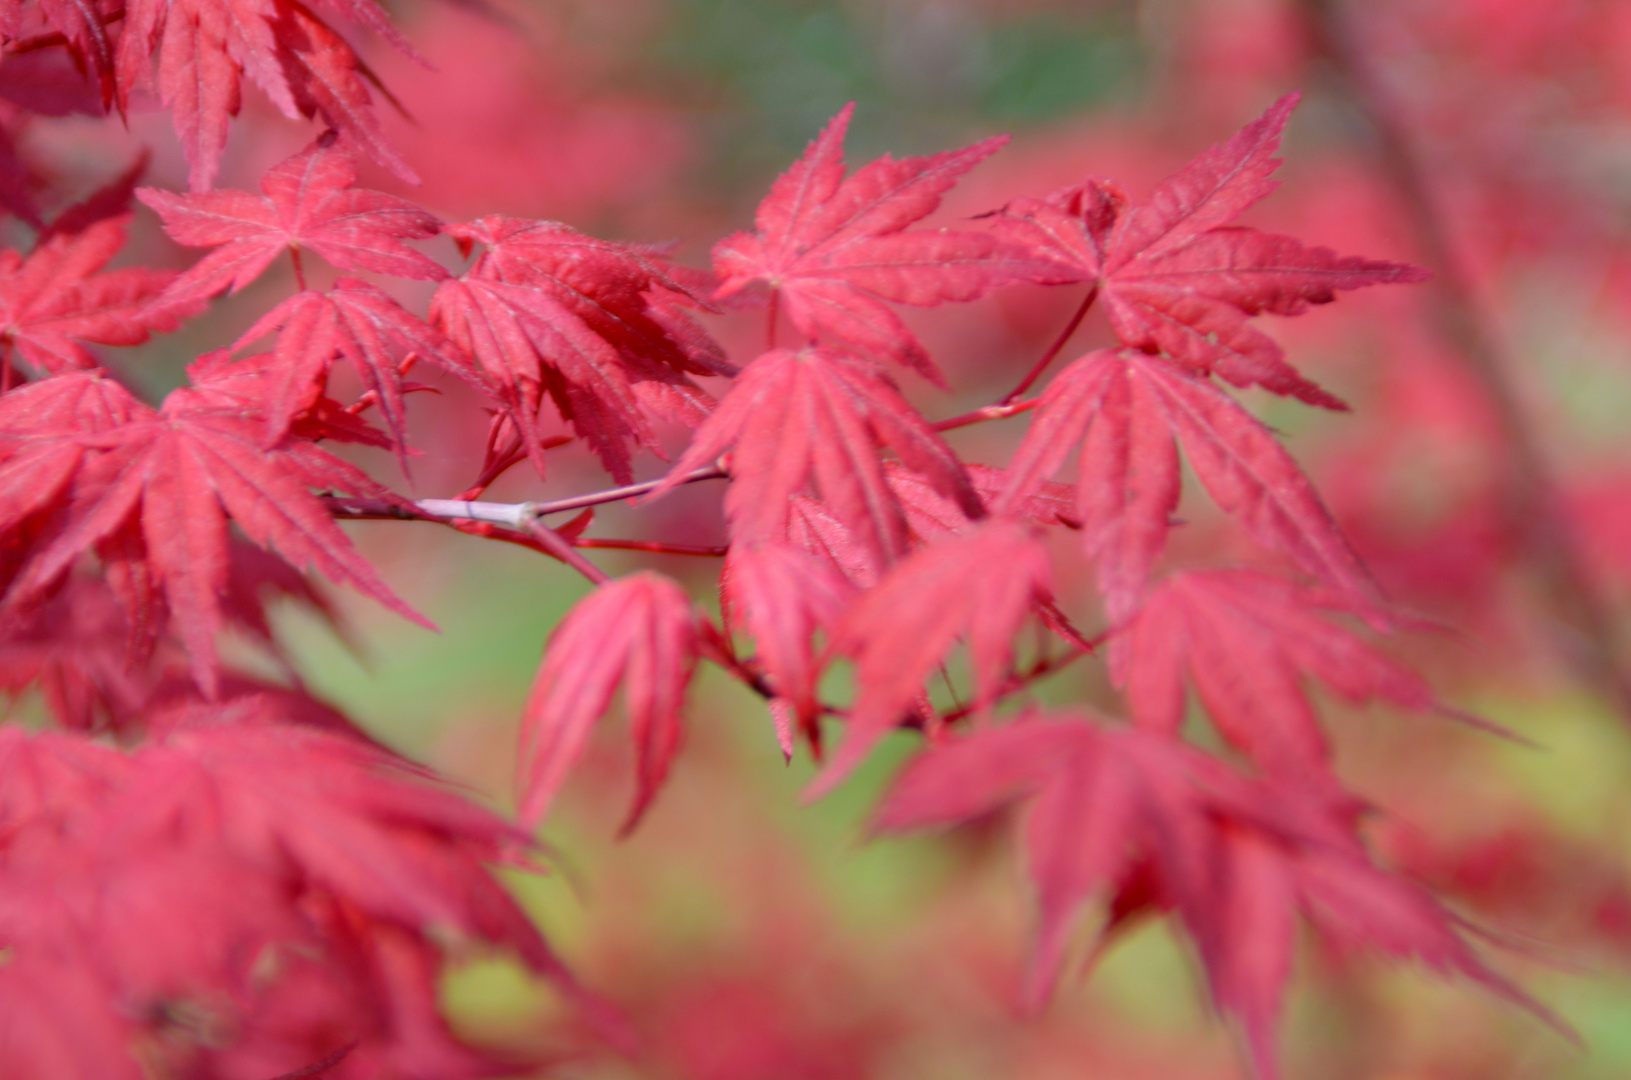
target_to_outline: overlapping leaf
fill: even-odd
[[[907,549],[908,531],[901,503],[889,486],[881,451],[888,448],[973,519],[985,514],[954,453],[889,382],[867,365],[821,348],[798,351],[778,350],[763,354],[744,369],[717,410],[701,427],[657,494],[676,484],[681,476],[731,450],[731,483],[725,501],[733,541],[779,541],[788,536],[791,499],[811,488],[879,565],[887,565]]]
[[[1286,553],[1299,567],[1332,587],[1370,619],[1381,622],[1383,605],[1373,580],[1331,518],[1309,480],[1271,432],[1221,389],[1165,358],[1140,353],[1099,351],[1080,358],[1049,385],[1033,424],[1009,468],[1008,486],[993,506],[1000,513],[1035,493],[1080,441],[1076,501],[1084,545],[1098,561],[1099,584],[1112,619],[1119,622],[1132,615],[1164,545],[1170,514],[1177,505],[1181,480],[1176,444],[1180,441],[1199,480],[1220,507],[1238,519],[1260,544]]]
[[[1419,959],[1442,975],[1461,974],[1556,1024],[1552,1015],[1486,966],[1455,933],[1455,920],[1419,889],[1374,867],[1353,832],[1350,807],[1240,778],[1216,761],[1167,738],[1129,729],[1111,730],[1078,715],[1030,719],[984,731],[923,754],[904,771],[876,813],[876,827],[892,833],[968,820],[1013,802],[1027,802],[1022,834],[1028,869],[1037,889],[1041,923],[1028,988],[1034,1001],[1047,994],[1058,975],[1072,931],[1093,899],[1118,894],[1113,910],[1120,919],[1150,907],[1175,911],[1196,944],[1219,1010],[1240,1020],[1260,1077],[1277,1077],[1273,1035],[1294,955],[1300,913],[1337,944]]]
[[[273,446],[286,434],[292,421],[309,407],[313,389],[322,390],[333,361],[343,358],[355,368],[365,387],[375,397],[385,424],[405,465],[406,421],[403,385],[404,364],[410,357],[427,360],[485,391],[486,381],[477,367],[441,333],[407,311],[384,292],[355,278],[340,278],[329,292],[301,291],[266,314],[234,344],[235,349],[276,329],[280,333],[271,364],[274,384],[267,387],[265,442]]]
[[[728,371],[717,348],[679,309],[691,296],[646,249],[589,238],[557,223],[491,217],[447,230],[466,250],[479,241],[486,249],[464,276],[442,283],[431,303],[430,320],[476,360],[505,406],[536,469],[544,472],[544,433],[539,413],[547,396],[621,483],[632,480],[631,446],[663,453],[651,423],[655,418],[696,425],[713,402],[685,374]]]
[[[713,260],[722,282],[718,295],[724,297],[760,280],[775,289],[782,310],[811,341],[901,363],[938,382],[942,379],[921,343],[885,301],[920,306],[975,299],[1003,282],[1036,276],[1040,260],[985,233],[908,228],[938,208],[942,196],[963,174],[1005,144],[1006,137],[990,138],[965,149],[898,161],[885,156],[844,178],[843,141],[854,106],[846,106],[811,144],[803,157],[779,177],[756,213],[756,233],[737,233],[715,244]]]
[[[388,499],[395,498],[355,468],[304,442],[267,451],[263,440],[264,420],[241,410],[214,408],[197,392],[184,387],[168,396],[161,410],[131,408],[128,422],[98,435],[56,430],[17,441],[20,449],[3,467],[9,471],[20,458],[31,463],[36,476],[51,472],[58,519],[38,537],[6,597],[6,604],[25,606],[43,596],[82,552],[94,549],[121,575],[136,604],[144,592],[161,594],[201,686],[212,693],[218,676],[214,638],[223,624],[222,599],[228,580],[228,521],[234,523],[251,542],[300,567],[313,566],[333,580],[349,584],[409,618],[424,622],[383,584],[307,487],[318,486]],[[20,501],[0,521],[0,536],[23,525],[35,504]]]
[[[441,224],[432,214],[405,200],[381,192],[353,187],[357,175],[350,154],[331,134],[268,171],[261,182],[262,195],[229,190],[182,195],[154,188],[139,188],[137,196],[161,215],[167,233],[184,246],[217,248],[176,279],[159,298],[157,306],[184,307],[249,285],[276,259],[302,247],[316,253],[338,268],[371,271],[418,280],[439,280],[448,276],[444,268],[403,242],[437,235]]]
[[[133,268],[102,272],[105,265],[123,247],[128,216],[97,221],[77,233],[54,233],[25,257],[10,249],[0,250],[0,341],[33,367],[48,373],[97,367],[97,361],[81,343],[87,341],[112,345],[136,345],[146,340],[151,333],[174,329],[186,309],[155,310],[147,306],[175,277],[167,271]]]
[[[1336,292],[1380,284],[1422,281],[1429,275],[1407,265],[1347,256],[1253,229],[1225,226],[1277,186],[1270,176],[1280,163],[1273,155],[1298,94],[1277,101],[1264,115],[1157,186],[1148,203],[1129,209],[1127,197],[1110,183],[1093,179],[1043,199],[1017,199],[991,221],[993,233],[1058,264],[1055,273],[1038,275],[1039,280],[1092,282],[1121,341],[1131,347],[1161,352],[1199,370],[1215,373],[1237,386],[1256,385],[1321,406],[1345,409],[1341,402],[1295,372],[1273,340],[1247,324],[1247,317],[1265,312],[1290,316],[1335,299]]]
[[[992,520],[958,537],[915,551],[847,609],[834,634],[831,652],[854,659],[858,689],[848,720],[844,742],[809,791],[815,797],[832,790],[909,711],[930,677],[959,639],[966,641],[973,672],[975,709],[984,710],[996,699],[1013,654],[1013,643],[1023,622],[1038,606],[1051,602],[1051,571],[1046,551],[1032,528],[1007,520]]]
[[[207,191],[213,183],[231,119],[240,111],[245,74],[289,119],[321,117],[331,129],[344,133],[376,161],[411,183],[416,175],[382,136],[366,82],[373,78],[349,45],[299,0],[131,0],[125,7],[117,60],[117,95],[122,105],[138,87],[153,86],[161,100],[172,109],[174,126],[190,163],[190,185],[194,191]],[[348,0],[334,6],[374,29],[400,49],[415,55],[372,0]],[[56,7],[67,11],[77,5],[56,3]]]
[[[433,1004],[447,945],[498,946],[584,1004],[589,1004],[533,925],[484,865],[526,847],[521,833],[379,749],[347,738],[273,724],[206,719],[129,753],[80,737],[0,732],[0,844],[6,855],[0,874],[0,938],[9,947],[0,1016],[30,1015],[19,995],[38,990],[45,972],[82,977],[80,1009],[39,1017],[43,1031],[27,1033],[0,1023],[0,1043],[12,1058],[86,1067],[64,1076],[142,1076],[135,1064],[194,1065],[203,1050],[255,1068],[302,1069],[350,1040],[385,1073],[432,1065],[450,1075],[488,1075],[499,1069],[453,1038]],[[209,1040],[170,1019],[183,1008],[201,1019],[233,1025],[234,1039],[218,1048],[191,1045]],[[76,1036],[109,1025],[117,1032],[66,1052],[56,1041],[72,1015]]]
[[[791,544],[734,544],[728,553],[721,579],[721,604],[728,627],[744,629],[757,643],[757,659],[766,672],[777,698],[791,707],[813,745],[819,745],[819,728],[817,724],[815,634],[832,630],[854,590],[847,579],[831,565]],[[790,744],[782,749],[791,754]]]
[[[688,597],[674,581],[648,570],[615,580],[585,598],[556,626],[523,713],[519,819],[532,827],[543,819],[572,766],[581,757],[594,724],[607,712],[620,686],[637,752],[637,788],[623,831],[635,826],[664,779],[681,735],[680,714],[697,653],[698,641],[695,617]]]
[[[1152,590],[1129,628],[1117,680],[1125,687],[1134,720],[1154,730],[1175,735],[1183,723],[1186,673],[1220,732],[1268,772],[1289,778],[1321,779],[1327,767],[1328,750],[1302,683],[1311,675],[1354,703],[1377,698],[1411,711],[1445,710],[1422,678],[1319,612],[1318,597],[1288,581],[1247,570],[1177,574]]]

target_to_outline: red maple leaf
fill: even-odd
[[[1552,1014],[1486,966],[1455,932],[1456,921],[1424,892],[1374,866],[1352,829],[1352,804],[1248,780],[1203,754],[1163,736],[1127,729],[1108,729],[1082,716],[1030,717],[929,750],[908,766],[876,812],[876,828],[894,833],[969,820],[1019,800],[1028,803],[1021,827],[1028,869],[1037,889],[1041,924],[1026,993],[1037,1003],[1056,980],[1072,930],[1094,897],[1120,893],[1111,907],[1119,923],[1149,907],[1175,911],[1195,942],[1220,1011],[1240,1018],[1260,1077],[1277,1077],[1273,1035],[1295,949],[1300,912],[1326,937],[1347,948],[1367,947],[1423,961],[1442,974],[1460,973],[1566,1031]]]
[[[526,850],[528,840],[512,827],[380,749],[345,737],[217,715],[128,753],[75,736],[0,733],[4,866],[0,870],[0,931],[15,966],[85,973],[84,1010],[111,1010],[124,1021],[125,1036],[85,1048],[97,1067],[85,1075],[125,1075],[137,1029],[164,1030],[169,1004],[254,1028],[268,1010],[282,1021],[226,1048],[298,1068],[320,1058],[349,1037],[366,1055],[449,1067],[451,1076],[490,1073],[449,1033],[435,1008],[435,986],[448,948],[496,944],[583,1004],[591,1005],[533,925],[484,866]],[[0,1038],[28,1052],[52,1054],[60,1015],[33,1036],[0,1026]],[[30,980],[0,980],[0,1015],[11,1016]],[[317,1011],[290,1009],[289,994],[326,1005]],[[193,1047],[170,1025],[171,1048],[189,1056]],[[312,1053],[307,1038],[328,1040],[326,1049]],[[390,984],[389,996],[368,988]]]
[[[354,549],[307,486],[316,486],[395,499],[355,468],[304,442],[267,450],[262,439],[264,421],[239,409],[213,408],[192,389],[172,391],[160,410],[134,408],[125,424],[97,435],[59,431],[40,434],[22,443],[39,475],[50,477],[53,499],[63,504],[54,527],[38,539],[7,595],[6,604],[25,606],[43,596],[81,553],[92,548],[127,574],[135,594],[161,593],[200,685],[212,694],[218,677],[214,637],[223,624],[222,597],[228,582],[228,521],[234,523],[250,541],[299,566],[313,565],[333,580],[350,584],[412,620],[429,625],[393,594]],[[0,522],[2,534],[36,508],[32,502],[13,506]]]
[[[262,196],[232,189],[183,195],[153,188],[139,188],[136,195],[159,214],[169,235],[181,244],[194,247],[219,247],[179,276],[155,302],[160,306],[183,306],[206,300],[230,289],[234,293],[251,283],[279,256],[307,247],[340,269],[367,270],[417,280],[439,280],[448,276],[444,268],[403,242],[436,236],[440,229],[438,218],[410,202],[378,191],[355,188],[356,170],[349,152],[329,133],[305,150],[269,170],[261,182]]]
[[[151,84],[172,111],[174,125],[190,164],[189,184],[194,191],[207,191],[213,182],[231,118],[238,114],[242,101],[241,79],[246,74],[289,119],[321,117],[329,127],[355,141],[373,159],[410,183],[418,180],[399,154],[385,141],[373,112],[367,82],[373,78],[348,44],[298,0],[128,0],[117,60],[117,95],[122,107],[133,89]],[[346,0],[333,6],[369,25],[406,53],[417,56],[371,0]],[[156,78],[152,57],[157,54]]]
[[[965,149],[896,161],[886,155],[844,178],[843,140],[855,105],[849,104],[814,139],[803,157],[778,178],[756,212],[756,233],[739,232],[720,241],[713,249],[714,265],[722,280],[717,296],[725,297],[761,280],[773,287],[783,311],[811,341],[899,362],[940,384],[944,381],[921,344],[885,301],[920,306],[975,299],[1006,281],[1035,278],[1041,261],[987,233],[907,228],[937,208],[943,195],[963,174],[1006,143],[1006,136],[990,138]]]
[[[608,711],[615,691],[621,686],[638,757],[636,794],[621,831],[628,833],[638,822],[665,777],[680,738],[680,713],[698,649],[697,618],[683,589],[670,579],[648,570],[609,582],[578,603],[554,630],[523,713],[519,819],[531,827],[543,819],[568,772],[582,754],[594,724]]]
[[[96,221],[77,233],[53,233],[25,257],[11,249],[0,250],[0,343],[39,370],[52,373],[98,367],[98,361],[80,342],[87,341],[111,345],[136,345],[146,340],[151,333],[174,329],[187,308],[151,309],[148,303],[174,279],[170,272],[138,268],[99,272],[124,244],[127,216]]]
[[[329,292],[301,291],[266,314],[235,342],[234,350],[276,329],[280,335],[270,363],[271,385],[265,386],[266,445],[276,445],[296,418],[309,408],[313,391],[325,388],[328,371],[337,359],[343,358],[355,368],[367,391],[373,394],[401,460],[406,467],[406,423],[403,374],[410,357],[429,361],[485,391],[488,385],[480,370],[437,330],[410,313],[382,291],[358,279],[340,278]]]
[[[789,543],[734,544],[728,552],[720,583],[721,607],[727,626],[745,630],[757,643],[757,661],[763,667],[778,701],[792,708],[812,745],[819,745],[818,707],[814,687],[819,666],[814,655],[814,634],[831,631],[854,591],[849,581],[830,564]],[[783,745],[784,752],[791,754],[791,746]]]
[[[1173,736],[1179,732],[1185,717],[1185,672],[1221,733],[1271,775],[1319,782],[1326,776],[1328,749],[1302,682],[1313,675],[1350,702],[1379,699],[1412,711],[1435,711],[1489,726],[1442,706],[1424,679],[1318,612],[1320,597],[1291,582],[1250,571],[1214,571],[1177,574],[1151,590],[1115,653],[1117,682],[1125,688],[1133,718],[1142,726]]]
[[[900,723],[924,691],[925,683],[960,638],[966,641],[973,672],[975,711],[988,710],[1001,690],[1020,627],[1037,606],[1052,603],[1049,558],[1037,532],[1027,525],[996,519],[952,539],[915,551],[849,606],[833,634],[830,652],[854,659],[858,689],[848,720],[845,741],[807,792],[812,799],[830,791],[858,765],[881,738]]]
[[[1225,226],[1278,185],[1269,177],[1281,162],[1272,156],[1299,94],[1281,98],[1263,116],[1159,184],[1147,203],[1129,210],[1127,197],[1109,182],[1093,179],[1041,199],[1017,199],[991,220],[993,233],[1058,264],[1057,272],[1036,277],[1054,283],[1091,281],[1120,340],[1129,346],[1163,354],[1240,386],[1256,385],[1331,409],[1347,406],[1293,370],[1276,342],[1247,324],[1247,317],[1265,312],[1290,316],[1335,299],[1336,290],[1426,280],[1427,272],[1405,265],[1353,257],[1253,229]]]
[[[1240,521],[1259,543],[1287,554],[1299,567],[1333,587],[1370,619],[1383,621],[1379,589],[1330,516],[1313,486],[1272,432],[1215,385],[1168,359],[1143,353],[1099,351],[1076,360],[1045,390],[1035,419],[1009,467],[1008,486],[992,507],[1001,514],[1036,493],[1080,441],[1076,504],[1084,545],[1099,564],[1098,579],[1112,621],[1123,622],[1136,608],[1154,564],[1164,547],[1170,516],[1177,506],[1181,483],[1177,445],[1180,441],[1198,478],[1217,504]]]
[[[490,217],[447,229],[466,252],[478,241],[486,250],[463,276],[442,284],[432,301],[429,319],[478,362],[504,405],[535,468],[544,473],[544,436],[539,413],[547,396],[620,483],[632,481],[631,444],[664,456],[651,422],[663,418],[694,427],[713,403],[686,375],[729,373],[716,346],[678,308],[694,299],[648,249],[598,240],[556,223]]]
[[[887,447],[943,494],[953,499],[970,519],[985,513],[954,453],[883,375],[871,366],[838,353],[814,348],[800,351],[775,350],[758,357],[743,370],[716,411],[701,426],[655,496],[677,483],[680,477],[731,450],[731,482],[725,504],[733,541],[780,541],[788,536],[791,499],[813,485],[824,503],[879,565],[887,565],[907,549],[908,533],[903,508],[889,485],[881,451]]]

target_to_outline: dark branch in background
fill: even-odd
[[[1474,289],[1464,275],[1437,210],[1426,170],[1408,130],[1356,44],[1343,0],[1299,0],[1314,48],[1333,68],[1343,93],[1373,130],[1382,167],[1398,191],[1425,256],[1434,272],[1439,301],[1435,306],[1440,331],[1478,379],[1495,410],[1507,456],[1502,495],[1503,524],[1530,563],[1567,635],[1558,644],[1567,659],[1592,683],[1610,695],[1624,718],[1631,721],[1631,682],[1618,657],[1617,636],[1608,610],[1593,586],[1546,461],[1507,372],[1502,343],[1481,313]]]

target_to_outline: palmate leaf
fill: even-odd
[[[715,412],[702,426],[653,498],[677,484],[683,475],[731,451],[731,481],[725,507],[733,542],[781,542],[789,536],[791,499],[814,487],[827,507],[878,565],[886,566],[907,550],[908,534],[903,507],[888,482],[882,451],[889,449],[973,519],[985,512],[954,453],[877,369],[850,357],[819,348],[799,351],[775,350],[760,356],[745,368]]]
[[[1219,731],[1268,774],[1320,784],[1328,777],[1328,748],[1302,683],[1313,676],[1352,703],[1378,699],[1411,711],[1434,711],[1485,724],[1444,707],[1421,677],[1319,612],[1321,597],[1291,582],[1251,571],[1213,571],[1177,574],[1153,588],[1127,630],[1114,672],[1128,699],[1132,716],[1142,727],[1176,736],[1183,722],[1186,681],[1193,684]]]
[[[367,83],[372,77],[350,46],[299,0],[129,0],[117,57],[117,96],[122,109],[135,89],[151,85],[173,112],[173,122],[190,164],[189,184],[195,192],[207,192],[213,184],[230,121],[242,105],[242,77],[247,75],[287,118],[321,117],[330,128],[345,135],[377,162],[412,184],[416,174],[382,136]],[[372,0],[348,0],[333,6],[369,25],[402,51],[415,55]]]
[[[920,306],[975,299],[1004,282],[1035,277],[1046,261],[985,233],[908,228],[937,208],[944,193],[966,172],[1006,143],[1006,136],[988,139],[962,150],[897,161],[885,156],[845,179],[842,145],[854,104],[845,107],[812,142],[804,156],[777,180],[756,213],[756,233],[735,233],[714,246],[713,261],[722,282],[717,296],[728,296],[759,280],[771,285],[788,317],[812,342],[900,363],[941,384],[943,380],[921,343],[884,301]]]
[[[717,347],[679,309],[696,301],[649,250],[590,238],[558,223],[491,217],[447,229],[466,252],[478,242],[486,249],[464,276],[442,283],[432,301],[429,319],[475,360],[511,419],[535,468],[543,475],[545,434],[540,410],[548,398],[620,483],[632,481],[632,448],[639,447],[665,457],[653,425],[659,418],[695,427],[714,402],[686,374],[729,372]]]
[[[137,268],[102,271],[124,244],[127,214],[92,222],[79,232],[54,232],[25,257],[10,249],[0,250],[0,342],[38,370],[51,373],[97,367],[97,359],[80,343],[87,341],[111,345],[135,345],[147,340],[151,333],[175,329],[181,316],[192,313],[184,307],[163,311],[148,305],[175,277],[171,272]]]
[[[1379,284],[1418,282],[1430,275],[1412,266],[1348,256],[1252,229],[1225,226],[1278,185],[1269,177],[1280,163],[1273,155],[1298,94],[1278,100],[1262,117],[1158,185],[1147,204],[1129,209],[1126,195],[1107,181],[1090,180],[1041,199],[1016,199],[990,220],[992,233],[1055,263],[1055,270],[1036,277],[1053,283],[1092,282],[1107,311],[1114,330],[1126,346],[1165,354],[1201,371],[1215,373],[1236,386],[1256,385],[1324,407],[1346,408],[1339,400],[1295,372],[1276,343],[1247,324],[1247,317],[1265,312],[1290,316],[1335,299],[1336,292]]]
[[[815,693],[818,665],[813,637],[819,632],[831,632],[855,590],[849,581],[829,563],[792,544],[734,544],[728,552],[720,583],[721,606],[727,627],[746,631],[757,643],[757,659],[768,677],[777,700],[791,708],[810,744],[819,747],[818,705]],[[784,752],[791,755],[791,743],[783,745]]]
[[[664,779],[681,737],[680,713],[699,649],[696,617],[686,593],[670,579],[649,570],[612,581],[578,603],[553,632],[523,713],[519,820],[534,827],[545,817],[570,768],[581,757],[594,724],[608,711],[615,692],[621,687],[637,754],[637,791],[622,830],[625,834],[636,825]]]
[[[386,429],[390,434],[401,461],[406,468],[406,423],[402,364],[410,356],[428,361],[458,376],[485,393],[489,384],[468,357],[441,334],[377,288],[353,278],[339,278],[329,292],[302,291],[264,315],[232,346],[236,350],[276,329],[280,335],[270,364],[274,382],[265,388],[266,445],[276,445],[288,431],[291,423],[309,407],[312,394],[325,386],[328,370],[341,357],[355,368],[366,390],[374,394]]]
[[[256,545],[274,551],[297,567],[313,566],[332,580],[349,584],[417,623],[431,625],[394,595],[356,551],[308,487],[317,486],[396,501],[395,497],[352,466],[304,442],[266,450],[263,419],[244,410],[212,407],[208,398],[186,387],[170,393],[160,410],[132,406],[126,423],[96,435],[58,429],[27,435],[8,448],[0,427],[0,454],[12,449],[9,470],[22,454],[40,457],[35,469],[52,474],[58,507],[51,528],[38,536],[5,597],[5,605],[28,606],[51,590],[81,553],[93,549],[124,576],[134,604],[148,591],[162,595],[174,628],[189,652],[194,676],[207,693],[214,694],[218,669],[214,638],[223,625],[222,597],[228,582],[228,521]],[[22,504],[0,521],[0,536],[22,526],[34,508]],[[73,462],[70,475],[58,475],[65,461]]]
[[[1010,465],[1007,487],[992,506],[1000,514],[1036,493],[1080,441],[1076,502],[1083,542],[1098,564],[1099,581],[1111,619],[1122,622],[1136,609],[1154,563],[1164,548],[1169,518],[1179,499],[1180,473],[1175,441],[1181,443],[1199,480],[1220,507],[1235,518],[1264,546],[1285,553],[1302,569],[1328,585],[1368,619],[1385,623],[1384,602],[1373,580],[1336,525],[1308,479],[1270,431],[1218,387],[1168,359],[1143,353],[1099,351],[1076,360],[1048,386],[1033,424]]]
[[[875,814],[875,827],[886,833],[964,822],[1016,802],[1026,803],[1021,834],[1028,870],[1037,890],[1040,926],[1026,993],[1036,1003],[1046,996],[1057,979],[1072,932],[1095,897],[1109,898],[1118,921],[1150,908],[1174,912],[1196,944],[1218,1009],[1240,1021],[1258,1073],[1265,1080],[1279,1076],[1273,1037],[1292,965],[1301,915],[1334,944],[1420,960],[1441,975],[1461,974],[1565,1031],[1555,1016],[1486,966],[1456,932],[1457,922],[1422,890],[1374,866],[1354,832],[1352,806],[1311,792],[1247,779],[1206,755],[1165,737],[1135,730],[1107,728],[1080,714],[1029,716],[1007,726],[984,730],[923,753],[903,771]]]
[[[830,652],[855,660],[857,695],[848,719],[844,741],[806,793],[814,799],[832,791],[909,712],[924,690],[925,683],[960,639],[966,641],[973,672],[975,710],[987,710],[996,699],[1011,660],[1018,631],[1037,606],[1051,603],[1051,567],[1037,529],[1001,519],[985,522],[966,533],[912,553],[849,606],[834,631]]]
[[[527,917],[486,867],[529,847],[522,833],[385,751],[350,738],[216,712],[126,752],[81,736],[0,731],[0,934],[9,946],[0,992],[0,1039],[9,1067],[19,1061],[84,1070],[27,1074],[75,1077],[145,1075],[135,1064],[196,1065],[200,1054],[223,1055],[227,1074],[299,1070],[351,1040],[377,1074],[494,1075],[504,1067],[456,1040],[435,1006],[435,987],[450,951],[499,947],[583,1005],[595,1010]],[[44,972],[83,977],[79,1009],[35,1018],[44,1026],[31,1032],[8,1022],[28,1005],[18,995],[54,989]],[[172,1020],[181,1008],[233,1026],[232,1040],[212,1039]],[[70,1054],[57,1036],[69,1025],[79,1034],[91,1035]]]
[[[414,204],[384,193],[355,187],[356,173],[352,157],[330,132],[307,149],[272,168],[261,181],[262,195],[230,190],[183,195],[152,188],[139,188],[136,196],[159,213],[169,236],[185,246],[217,248],[172,282],[155,305],[187,307],[229,290],[235,293],[254,281],[274,260],[297,248],[310,249],[340,269],[367,270],[417,280],[437,281],[449,276],[441,266],[403,242],[435,236],[441,228],[437,218]]]

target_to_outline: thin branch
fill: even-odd
[[[959,416],[934,423],[930,426],[937,431],[947,431],[979,423],[1010,417],[1033,409],[1040,403],[1040,399],[1030,399],[1025,401],[1008,404],[1002,403],[987,406]]]
[[[552,501],[507,503],[471,500],[423,499],[412,503],[413,511],[386,500],[327,495],[321,498],[332,516],[356,520],[420,520],[437,521],[468,520],[501,526],[525,532],[531,520],[551,514],[627,499],[651,491],[663,481],[654,480]],[[725,477],[727,472],[715,465],[700,468],[684,476],[680,482],[686,484]]]
[[[1004,406],[1014,402],[1037,381],[1046,369],[1061,352],[1074,334],[1090,309],[1098,293],[1098,283],[1094,282],[1079,306],[1064,328],[1049,348],[1017,386],[997,403]]]
[[[728,552],[728,546],[707,546],[672,544],[654,541],[610,538],[580,538],[572,541],[573,546],[582,549],[604,549],[636,551],[663,554],[704,557],[724,557]]]
[[[307,285],[305,277],[299,247],[290,244],[289,250],[297,285],[301,292],[306,291]]]
[[[636,497],[649,492],[664,483],[666,478],[653,480],[564,499],[531,504],[540,515],[581,508]],[[679,482],[685,484],[728,477],[727,471],[716,464],[702,467],[684,475]]]
[[[1502,344],[1481,313],[1474,289],[1465,276],[1435,204],[1427,169],[1408,130],[1347,30],[1342,0],[1300,0],[1314,42],[1332,66],[1351,102],[1374,131],[1382,166],[1398,190],[1422,248],[1437,276],[1439,330],[1458,352],[1495,409],[1508,459],[1502,500],[1505,525],[1518,540],[1551,599],[1555,613],[1577,639],[1564,651],[1587,679],[1610,693],[1624,717],[1631,720],[1631,679],[1620,662],[1611,615],[1593,587],[1543,453],[1508,374]]]

